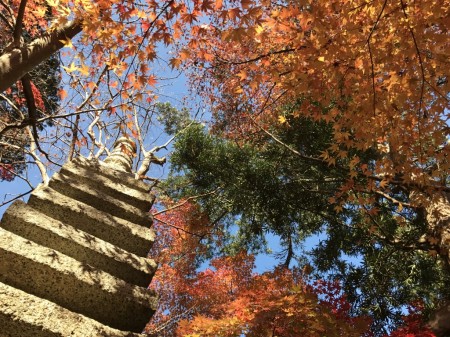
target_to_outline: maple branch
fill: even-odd
[[[0,166],[3,169],[1,170],[5,170],[16,177],[20,179],[21,179],[26,182],[31,189],[35,189],[34,188],[28,179],[21,175],[17,173],[13,170],[8,168],[9,167],[3,166],[1,163]],[[26,163],[25,161],[21,161],[21,163]]]
[[[37,141],[38,138],[36,126],[37,120],[37,113],[34,95],[31,85],[31,79],[29,75],[25,74],[22,79],[21,81],[28,109],[29,124],[32,126],[34,137]]]
[[[274,55],[285,53],[295,52],[296,51],[304,48],[306,48],[302,46],[299,48],[290,48],[277,51],[269,52],[265,54],[257,56],[257,57],[243,61],[235,62],[220,58],[220,61],[222,61],[222,63],[226,63],[235,65],[239,65],[258,61],[258,60]]]
[[[100,120],[100,116],[101,118],[100,112],[97,112],[93,120],[89,125],[87,131],[87,133],[91,139],[92,143],[91,147],[89,151],[90,153],[88,157],[88,159],[90,159],[94,157],[94,152],[95,146],[99,146],[101,149],[101,145],[103,144],[99,144],[96,139],[93,129],[93,128]]]
[[[4,0],[0,0],[0,4],[7,10],[12,19],[14,19],[14,13],[10,6],[6,3],[5,4]]]
[[[303,159],[313,161],[322,164],[328,164],[327,162],[321,159],[304,155],[297,151],[287,144],[282,141],[273,134],[264,128],[257,122],[251,117],[250,118],[255,125],[262,131],[272,138],[276,142],[284,147],[294,154]]]
[[[15,48],[7,52],[0,56],[0,92],[3,92],[35,67],[64,46],[64,40],[70,39],[82,31],[82,24],[78,21],[73,21],[44,34],[40,37],[35,39],[30,43],[19,48]]]
[[[429,86],[441,97],[446,101],[449,102],[450,100],[449,98],[442,93],[433,85],[428,81],[426,79],[425,82]]]
[[[49,177],[47,173],[47,170],[45,166],[42,162],[39,157],[36,153],[36,148],[39,149],[38,143],[37,142],[32,131],[31,131],[30,127],[27,127],[26,129],[29,135],[30,141],[30,148],[29,153],[33,158],[41,174],[42,180],[44,185],[47,186],[49,181]],[[49,161],[53,163],[52,161],[48,159],[48,155],[44,152],[44,153]]]
[[[0,98],[4,99],[18,114],[22,118],[21,122],[12,124],[6,124],[6,126],[1,130],[0,131],[0,137],[9,130],[12,129],[17,128],[21,128],[30,125],[30,123],[29,119],[25,119],[21,110],[6,96],[0,93]]]
[[[2,19],[7,25],[12,30],[14,30],[14,26],[12,24],[0,10],[0,19]]]
[[[422,82],[421,83],[421,89],[419,103],[419,109],[418,113],[420,117],[420,115],[422,110],[423,100],[425,81],[425,75],[422,57],[420,52],[416,38],[413,30],[411,26],[408,24],[408,28],[412,37],[418,58],[421,71]],[[404,14],[406,20],[408,20],[408,16],[406,12],[406,6],[403,1],[404,0],[400,0],[403,14]],[[425,118],[427,117],[427,113],[425,109],[423,116]]]
[[[184,232],[193,236],[200,237],[198,238],[203,239],[205,235],[205,234],[202,235],[194,233],[182,228],[172,224],[170,224],[167,222],[163,220],[156,218],[155,219],[155,220],[176,229],[180,231],[180,230]]]
[[[163,210],[153,213],[153,216],[156,216],[160,214],[165,213],[172,210],[180,207],[184,205],[190,201],[210,195],[214,194],[220,189],[218,188],[217,188],[213,191],[212,191],[202,194],[194,196],[189,197],[184,200],[184,201],[180,203]]]
[[[109,103],[108,101],[103,107],[88,109],[73,112],[73,113],[64,114],[60,115],[53,115],[51,116],[43,117],[37,120],[38,123],[45,122],[43,121],[49,120],[60,119],[74,116],[78,116],[85,113],[90,112],[92,112],[103,111]],[[116,104],[118,105],[110,106],[113,108],[123,106],[123,104]],[[27,126],[25,125],[15,125],[14,128],[20,127]]]
[[[84,108],[84,107],[89,101],[96,92],[98,89],[101,80],[108,70],[108,65],[106,65],[103,69],[98,78],[96,82],[94,87],[90,93],[83,101],[78,107],[77,110],[80,110]]]
[[[167,149],[167,146],[182,132],[187,128],[195,122],[193,120],[191,123],[181,130],[177,131],[175,135],[170,138],[164,145],[156,146],[149,151],[146,151],[144,145],[139,124],[137,118],[137,114],[135,109],[134,118],[134,122],[137,130],[138,140],[140,145],[141,151],[144,156],[143,162],[140,166],[135,175],[135,179],[143,179],[148,171],[151,163],[155,163],[158,165],[164,165],[166,161],[165,157],[161,158],[155,157],[154,153],[162,149]]]
[[[0,141],[0,145],[13,148],[17,150],[22,150],[33,158],[35,161],[34,163],[37,165],[40,171],[44,184],[49,181],[48,175],[47,175],[45,166],[42,162],[39,157],[36,153],[36,148],[32,132],[29,127],[27,127],[27,131],[30,138],[30,149],[28,150],[24,149],[23,147],[8,143],[7,143]]]
[[[77,113],[75,120],[75,122],[72,128],[72,137],[71,142],[69,147],[69,151],[68,160],[71,161],[72,161],[74,155],[76,142],[78,137],[78,127],[80,119],[80,115],[78,114]]]
[[[144,33],[142,37],[142,39],[138,45],[134,54],[129,64],[131,65],[134,63],[139,51],[144,43],[145,39],[149,36],[148,35],[153,28],[155,24],[160,18],[160,16],[176,1],[174,0],[169,0],[163,7],[160,11],[150,23],[147,29]],[[129,74],[131,67],[128,67],[124,77],[126,78]],[[121,90],[123,87],[123,82],[121,85]]]
[[[35,189],[33,188],[28,191],[21,194],[7,201],[2,203],[1,205],[0,203],[0,207],[4,206],[14,201],[27,195],[33,191]],[[6,199],[6,196],[5,197]]]
[[[161,336],[157,333],[159,333],[167,328],[171,325],[176,323],[179,319],[188,314],[196,308],[198,307],[198,304],[194,304],[193,306],[181,313],[172,317],[162,325],[147,333],[145,334],[149,337],[156,337]]]
[[[17,48],[21,46],[22,30],[23,23],[23,19],[27,2],[27,0],[21,0],[19,7],[15,25],[13,35],[13,46]]]
[[[22,78],[21,82],[23,87],[23,91],[25,96],[28,109],[29,118],[28,118],[32,133],[32,137],[30,137],[30,140],[34,145],[46,158],[50,162],[54,164],[59,165],[52,161],[49,157],[48,153],[44,151],[41,147],[39,143],[39,138],[37,130],[37,113],[34,95],[31,85],[31,77],[27,72]]]
[[[387,0],[385,0],[383,4],[382,8],[371,30],[367,39],[367,43],[369,51],[370,58],[371,64],[372,89],[373,91],[373,110],[375,116],[376,114],[376,97],[375,76],[375,72],[374,67],[373,56],[371,48],[370,40],[379,22],[387,4]]]
[[[392,202],[393,204],[398,205],[404,206],[409,208],[413,208],[417,209],[418,207],[411,205],[410,203],[402,202],[378,190],[377,190],[373,192],[376,192],[374,193]]]

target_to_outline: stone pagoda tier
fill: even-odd
[[[100,336],[117,337],[138,337],[156,309],[157,299],[155,294],[147,288],[156,269],[156,263],[146,256],[154,240],[150,211],[154,198],[150,193],[150,186],[134,179],[131,169],[131,157],[135,150],[135,144],[126,138],[120,138],[111,154],[104,162],[80,157],[66,164],[51,179],[48,186],[40,186],[32,193],[28,202],[16,201],[7,209],[0,223],[0,337],[96,337]]]

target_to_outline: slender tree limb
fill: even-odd
[[[203,239],[205,235],[204,234],[202,235],[195,233],[191,232],[187,230],[177,226],[169,223],[163,220],[159,219],[155,217],[155,220],[173,228],[174,228],[178,231],[181,231],[193,236],[195,236],[201,239]]]
[[[10,203],[27,195],[33,191],[35,189],[30,189],[30,190],[15,197],[7,201],[2,203],[1,205],[0,203],[0,207],[4,206]]]
[[[214,189],[216,190],[212,191],[202,194],[194,196],[192,196],[187,198],[182,202],[163,210],[153,213],[153,216],[156,216],[160,214],[165,213],[169,211],[173,210],[180,207],[184,205],[190,201],[193,200],[210,195],[215,194],[218,190],[219,189]]]
[[[417,208],[409,203],[403,202],[402,202],[390,196],[389,195],[378,190],[377,190],[373,192],[388,200],[392,202],[393,204],[400,205],[410,208]]]
[[[2,22],[6,22],[5,23],[11,30],[12,31],[14,30],[14,26],[0,10],[0,19],[4,21]]]
[[[33,158],[41,174],[42,180],[44,185],[47,186],[49,182],[49,176],[48,176],[46,167],[42,162],[38,155],[36,154],[37,144],[36,140],[32,131],[29,126],[28,128],[27,126],[27,130],[30,140],[30,148],[29,153]]]
[[[287,144],[282,141],[273,134],[264,128],[257,122],[251,117],[250,118],[252,121],[259,129],[265,133],[270,137],[276,142],[297,156],[303,159],[326,165],[328,165],[329,164],[325,161],[321,159],[304,155],[297,151]]]
[[[372,80],[373,102],[373,109],[374,117],[376,114],[376,97],[375,76],[373,56],[370,40],[379,22],[387,4],[388,0],[385,0],[383,4],[382,8],[370,32],[366,42],[368,46],[369,53],[371,64],[371,76]]]
[[[77,113],[74,124],[72,128],[72,135],[71,142],[69,148],[68,160],[71,161],[73,160],[75,151],[76,142],[78,139],[78,128],[80,119],[80,115],[78,114]]]
[[[415,48],[417,56],[418,56],[419,64],[421,72],[421,87],[419,103],[419,107],[418,114],[420,115],[421,113],[423,104],[424,88],[426,82],[423,61],[418,45],[418,43],[413,30],[411,26],[409,24],[408,26],[408,30],[409,30],[414,43]],[[406,6],[403,1],[404,0],[400,0],[403,14],[404,14],[404,18],[408,20],[408,16],[406,12]],[[427,114],[426,109],[423,114],[423,117],[427,118]]]
[[[15,25],[13,35],[13,46],[17,48],[21,47],[23,20],[27,3],[27,0],[21,0],[19,7]]]
[[[177,315],[170,318],[170,319],[160,326],[156,327],[155,329],[151,331],[146,333],[146,337],[159,337],[161,332],[163,331],[172,325],[177,323],[180,319],[187,315],[192,311],[197,308],[198,304],[195,304],[185,311]]]

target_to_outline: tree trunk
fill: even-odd
[[[426,207],[426,218],[430,234],[430,238],[438,245],[439,249],[438,253],[446,262],[450,267],[450,194],[446,193],[438,197]],[[428,323],[436,337],[446,337],[450,336],[450,301],[449,301],[435,312]]]
[[[446,193],[435,197],[429,205],[425,208],[426,220],[428,225],[429,239],[436,243],[439,248],[438,254],[443,257],[450,267],[450,194]]]
[[[15,48],[7,52],[0,56],[0,93],[7,89],[23,76],[64,46],[63,41],[72,38],[82,30],[82,26],[80,22],[76,21],[72,21],[61,27],[56,29],[45,35],[34,40],[30,43],[20,48]]]

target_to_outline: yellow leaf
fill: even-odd
[[[359,58],[355,60],[355,68],[360,69],[363,67],[363,63],[362,59]]]
[[[50,7],[54,7],[58,6],[59,2],[59,0],[46,0],[47,3]]]
[[[84,64],[83,64],[80,70],[81,74],[84,76],[88,76],[89,74],[89,67]]]
[[[248,76],[246,71],[245,70],[243,70],[241,71],[236,75],[242,80],[245,80]]]
[[[181,59],[177,58],[173,58],[169,60],[169,63],[172,68],[172,69],[177,68],[181,65],[182,62]]]
[[[278,118],[279,123],[282,124],[286,123],[286,118],[285,117],[280,115]]]
[[[69,67],[62,66],[64,67],[62,68],[66,70],[66,72],[71,73],[76,71],[80,69],[78,68],[77,68],[73,62],[72,62]]]
[[[325,58],[323,56],[319,56],[321,57],[318,57],[318,61],[323,62],[325,61]]]
[[[388,180],[384,179],[379,183],[380,188],[384,189],[389,182]]]
[[[73,46],[71,40],[72,39],[67,38],[64,40],[60,40],[60,42],[64,44],[65,47],[69,48],[73,48]]]
[[[261,34],[264,30],[264,27],[262,25],[258,25],[255,30],[257,35]]]

